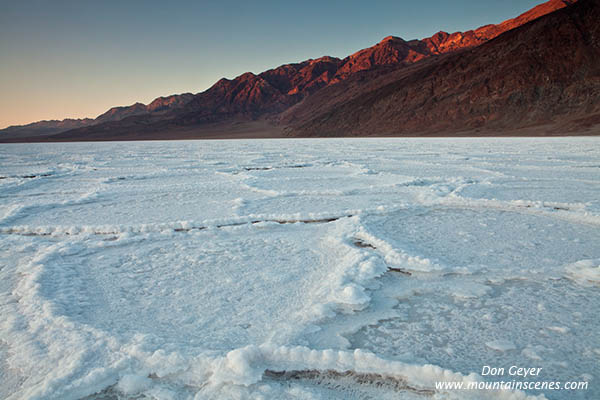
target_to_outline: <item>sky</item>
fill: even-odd
[[[285,64],[328,55],[342,58],[363,48],[369,47],[389,35],[399,36],[407,40],[428,37],[441,30],[449,32],[463,31],[512,18],[544,1],[541,0],[432,0],[334,1],[320,0],[286,1],[120,0],[89,1],[85,0],[0,0],[0,128],[49,119],[95,117],[112,107],[140,102],[147,104],[156,97],[188,92],[197,93],[205,90],[222,77],[233,78],[247,71],[256,73]]]

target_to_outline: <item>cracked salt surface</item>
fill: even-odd
[[[536,396],[551,399],[592,399],[600,397],[600,324],[595,311],[600,307],[600,171],[600,141],[595,138],[554,139],[398,139],[231,141],[0,145],[0,249],[0,399],[208,399],[215,398],[314,399],[518,399]],[[436,391],[435,381],[471,382],[491,379],[479,376],[483,366],[542,368],[540,381],[590,381],[587,391]]]

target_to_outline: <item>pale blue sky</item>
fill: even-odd
[[[222,77],[232,78],[246,71],[259,72],[283,64],[326,55],[341,57],[370,46],[389,34],[410,39],[427,37],[440,30],[451,32],[468,30],[490,23],[497,23],[517,15],[538,4],[542,0],[496,0],[342,1],[176,1],[128,1],[0,0],[0,128],[45,119],[95,117],[112,106],[132,104],[137,101],[147,103],[158,96],[205,90]]]

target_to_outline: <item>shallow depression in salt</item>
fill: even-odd
[[[596,138],[490,139],[364,139],[37,144],[0,145],[0,399],[474,399],[596,399],[600,395],[600,261],[600,140]],[[587,390],[474,391],[436,388],[436,382],[491,382],[500,380],[588,382]],[[543,368],[537,377],[480,376],[484,366]]]

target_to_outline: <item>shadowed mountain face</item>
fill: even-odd
[[[482,128],[503,129],[552,123],[555,113],[581,116],[591,126],[596,117],[587,115],[594,107],[589,105],[583,113],[580,107],[594,97],[594,74],[581,74],[581,69],[589,69],[590,54],[595,54],[587,33],[577,30],[594,28],[571,20],[578,17],[572,8],[595,8],[596,0],[580,0],[583,6],[576,4],[576,0],[550,0],[515,18],[496,25],[487,25],[472,31],[451,33],[440,32],[427,39],[409,41],[390,36],[373,46],[342,59],[327,57],[282,66],[259,74],[246,73],[232,80],[222,79],[205,92],[158,98],[147,106],[137,103],[131,106],[114,108],[94,120],[87,120],[54,136],[55,140],[150,138],[175,138],[178,131],[198,131],[221,124],[226,131],[232,124],[237,125],[252,121],[269,121],[277,135],[332,135],[399,134],[464,131]],[[570,90],[568,97],[561,96],[564,90]],[[568,103],[568,108],[555,109]]]
[[[325,89],[283,115],[283,122],[292,126],[292,134],[307,136],[328,136],[378,134],[434,134],[440,132],[502,132],[527,128],[529,134],[536,133],[532,128],[543,127],[545,134],[580,132],[600,122],[600,8],[597,0],[581,0],[576,4],[506,33],[494,40],[475,48],[393,71],[378,78],[351,79]]]

